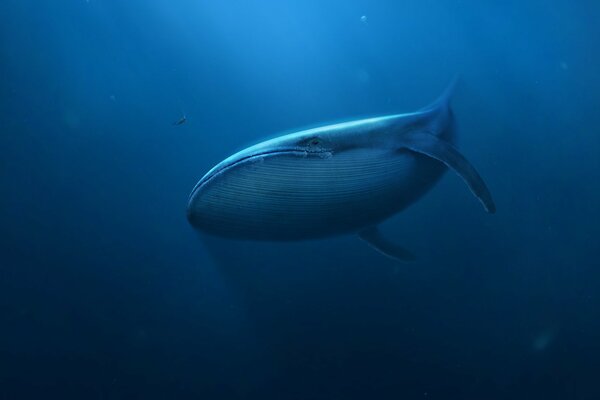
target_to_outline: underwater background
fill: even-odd
[[[2,0],[0,8],[0,399],[600,399],[600,107],[600,4],[596,1],[421,1],[309,0],[300,2],[211,0]],[[233,152],[275,134],[324,123],[417,110],[437,97],[456,73],[461,77],[452,102],[459,128],[461,152],[474,164],[490,188],[499,210],[488,216],[458,177],[450,171],[423,199],[381,226],[386,233],[418,255],[416,263],[400,264],[379,255],[354,236],[291,243],[245,242],[198,236],[184,217],[189,192],[206,171]]]

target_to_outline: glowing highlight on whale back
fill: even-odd
[[[300,139],[318,135],[324,135],[328,137],[335,137],[341,134],[345,135],[345,140],[352,140],[356,142],[359,136],[364,134],[364,130],[374,131],[396,120],[409,121],[412,117],[417,118],[423,115],[421,112],[414,112],[369,118],[344,122],[312,128],[278,136],[261,142],[246,148],[228,157],[208,171],[205,175],[195,186],[192,191],[192,195],[207,179],[213,175],[220,169],[236,160],[263,152],[267,149],[275,149],[285,147],[294,147],[289,145]],[[376,142],[375,137],[364,138],[370,140],[372,144]],[[304,149],[295,149],[302,152]]]

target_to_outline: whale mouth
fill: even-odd
[[[281,148],[279,149],[263,151],[238,158],[229,162],[226,160],[217,165],[202,177],[194,187],[190,195],[190,202],[197,192],[215,177],[240,164],[252,161],[257,158],[262,158],[269,156],[283,154],[294,154],[304,156],[310,153],[317,153],[314,151],[310,152],[305,149],[295,148]]]

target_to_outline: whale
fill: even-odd
[[[384,235],[378,227],[383,221],[404,210],[433,188],[447,170],[451,169],[460,176],[487,212],[494,213],[496,208],[489,190],[478,172],[457,149],[457,128],[450,101],[455,81],[434,102],[418,111],[356,120],[317,127],[279,136],[259,143],[233,154],[209,170],[194,186],[187,203],[187,217],[190,224],[203,233],[233,239],[273,241],[290,241],[327,238],[334,235],[354,234],[380,253],[397,261],[410,261],[416,259],[412,252]]]

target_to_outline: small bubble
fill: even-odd
[[[362,15],[360,18],[361,22],[364,24],[366,24],[368,22],[367,17],[366,15]]]
[[[364,69],[357,69],[355,73],[357,82],[361,84],[367,84],[370,82],[371,78],[369,72]]]
[[[64,113],[64,121],[67,126],[71,129],[78,129],[81,121],[81,118],[79,114],[74,110],[70,109],[67,109]]]

